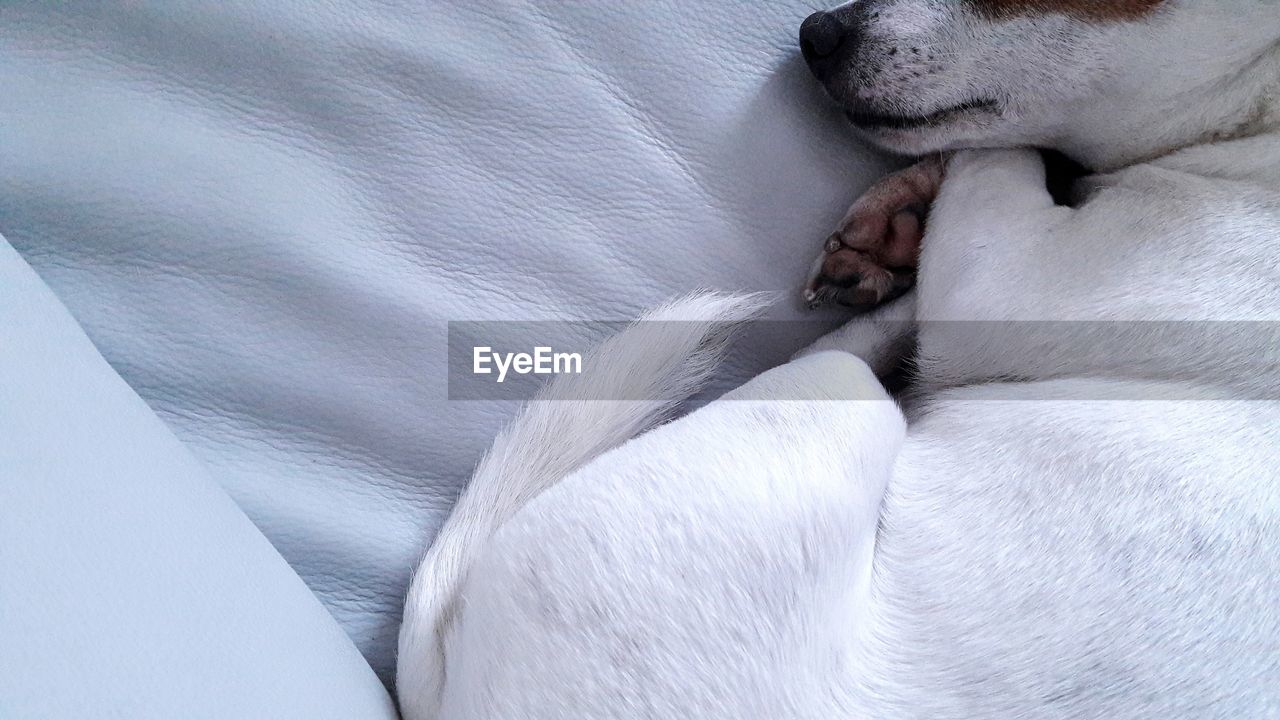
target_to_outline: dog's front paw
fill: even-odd
[[[909,257],[896,258],[896,252],[900,250],[905,257],[918,253],[922,220],[911,211],[902,211],[891,221],[892,229],[873,241],[854,232],[857,226],[836,233],[828,238],[804,291],[803,298],[809,308],[814,309],[833,302],[845,307],[866,310],[898,297],[912,287],[915,281],[914,260]],[[895,255],[888,253],[891,247]]]
[[[928,211],[941,186],[945,159],[941,156],[934,156],[879,181],[853,205],[837,231],[827,239],[804,289],[803,299],[811,309],[833,302],[843,306],[865,310],[900,296],[914,285],[916,269]]]

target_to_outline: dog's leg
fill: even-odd
[[[1046,164],[1040,152],[1029,149],[1001,149],[997,150],[971,150],[955,153],[948,163],[946,182],[939,189],[933,209],[937,232],[968,237],[972,246],[975,238],[989,237],[993,234],[1028,229],[1043,229],[1046,219],[1064,217],[1071,214],[1072,208],[1056,205],[1046,180]]]
[[[944,177],[946,159],[936,154],[879,181],[852,206],[837,231],[828,238],[804,290],[804,301],[813,308],[833,301],[845,306],[865,309],[898,297],[913,286],[926,215]]]
[[[946,178],[933,205],[928,246],[921,255],[918,315],[921,321],[952,320],[1007,320],[1010,307],[1035,314],[1042,303],[1045,256],[1043,247],[1079,210],[1056,205],[1046,185],[1046,168],[1041,154],[1031,149],[960,151],[949,160]]]
[[[901,297],[886,303],[865,314],[856,317],[840,328],[824,336],[794,356],[799,358],[829,350],[837,350],[853,354],[867,363],[878,377],[884,380],[900,369],[903,361],[915,348],[916,293],[913,289]]]
[[[903,417],[865,364],[849,354],[828,351],[809,356],[763,374],[722,399],[609,452],[545,493],[528,512],[519,513],[482,549],[461,592],[467,599],[448,637],[451,681],[442,718],[684,717],[724,720],[748,717],[834,717],[841,713],[831,685],[846,682],[847,663],[863,630],[880,505],[906,431]],[[796,685],[779,693],[778,678],[796,678]]]

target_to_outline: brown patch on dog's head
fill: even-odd
[[[1135,20],[1144,17],[1163,4],[1166,0],[963,0],[982,15],[995,19],[1008,19],[1021,16],[1052,14],[1068,15],[1098,22]]]

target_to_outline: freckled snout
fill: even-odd
[[[819,11],[811,15],[802,23],[799,33],[799,38],[802,54],[811,71],[819,81],[825,81],[842,62],[847,61],[856,50],[860,34],[855,26],[835,13]]]

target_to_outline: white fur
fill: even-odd
[[[700,389],[718,364],[730,331],[735,325],[755,316],[767,302],[763,295],[735,296],[705,293],[679,300],[649,313],[643,320],[602,345],[584,361],[585,374],[560,377],[544,388],[500,436],[478,466],[472,480],[414,575],[399,643],[398,676],[409,680],[400,684],[400,703],[410,717],[434,717],[445,676],[442,656],[444,636],[460,611],[462,586],[477,555],[492,535],[533,499],[590,460],[662,421],[679,403]]]
[[[1202,142],[1218,134],[1233,135],[1257,130],[1280,120],[1277,102],[1280,79],[1280,4],[1273,0],[1169,0],[1152,15],[1137,22],[1099,22],[1053,14],[1023,17],[997,23],[980,16],[962,0],[859,0],[877,10],[878,19],[866,26],[855,73],[836,75],[827,86],[836,100],[869,99],[886,112],[921,115],[974,99],[994,99],[1000,103],[1000,112],[985,112],[923,130],[875,132],[870,139],[900,152],[917,154],[944,149],[1030,145],[1059,148],[1096,170],[1110,170]]]
[[[416,578],[401,639],[400,694],[407,719],[618,718],[931,718],[1280,718],[1280,403],[1257,400],[1280,387],[1280,359],[1256,342],[1191,323],[1176,345],[1113,342],[1111,321],[1280,320],[1280,145],[1276,109],[1280,70],[1280,7],[1268,1],[1171,2],[1139,23],[1089,24],[1052,15],[993,24],[952,3],[952,25],[935,30],[955,67],[903,98],[943,97],[952,86],[1000,88],[1006,114],[875,138],[900,150],[1046,143],[1112,172],[1088,178],[1077,209],[1053,206],[1037,153],[1014,149],[959,152],[932,210],[917,290],[716,403],[625,443],[670,404],[536,403],[499,439]],[[615,386],[691,389],[708,370],[704,325],[655,343],[640,325],[602,350],[599,397],[617,397]],[[918,320],[919,396],[904,415],[880,390],[866,362],[882,370],[902,337],[873,320],[904,317]],[[934,321],[1082,320],[1071,329],[989,337]],[[668,309],[712,322],[746,317],[756,303],[715,297]],[[911,33],[943,5],[931,0],[874,0],[890,29],[895,7],[907,11]],[[978,64],[984,42],[1003,58]],[[1058,79],[1045,64],[1070,60]],[[1064,35],[1079,47],[1060,57]]]

